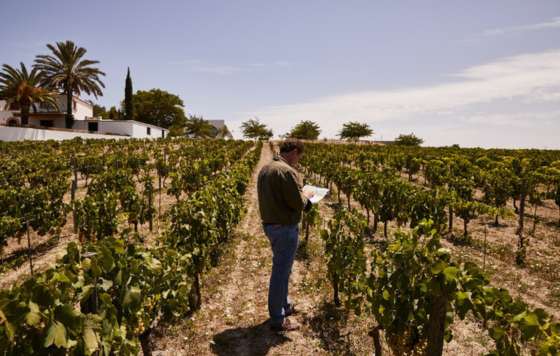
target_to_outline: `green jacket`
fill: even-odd
[[[309,201],[302,193],[302,181],[297,171],[286,162],[281,156],[277,156],[269,163],[263,167],[259,173],[257,185],[260,215],[263,223],[268,224],[284,224],[282,225],[296,224],[300,222],[302,211],[312,205]]]

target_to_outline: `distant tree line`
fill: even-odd
[[[290,131],[279,137],[305,140],[317,140],[321,132],[320,126],[315,121],[304,120],[295,125]],[[367,123],[362,123],[355,121],[350,121],[343,124],[338,136],[341,140],[356,141],[364,137],[372,136],[374,132]],[[254,118],[242,123],[241,128],[245,138],[254,139],[267,140],[273,137],[272,129],[268,128],[266,124],[262,123],[258,118]],[[413,134],[401,134],[395,139],[394,144],[410,146],[420,146],[424,141]]]

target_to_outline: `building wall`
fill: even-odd
[[[83,101],[77,97],[73,97],[73,105],[72,109],[75,120],[84,120],[93,117],[93,106],[87,102]],[[57,109],[48,106],[42,107],[44,106],[38,106],[36,113],[39,114],[43,112],[57,112],[63,115],[66,113],[66,95],[61,94],[56,97]]]
[[[134,121],[133,126],[133,137],[136,138],[162,138],[162,130],[167,136],[167,130],[154,126],[144,125]],[[147,130],[148,126],[150,129],[150,135],[147,134]]]
[[[117,120],[113,121],[109,120],[100,120],[92,122],[98,122],[98,133],[105,134],[111,134],[124,135],[136,138],[162,138],[162,130],[167,137],[168,130],[134,121],[122,120]],[[74,125],[74,129],[88,131],[88,121],[75,121]],[[147,134],[147,128],[150,127],[150,135]]]
[[[109,133],[123,135],[132,136],[132,123],[128,121],[99,121],[99,133]]]
[[[89,119],[93,118],[93,106],[85,103],[80,100],[74,99],[75,106],[73,108],[73,112],[75,120],[82,120]]]
[[[16,127],[0,127],[0,141],[11,141],[34,140],[63,140],[72,139],[76,137],[81,137],[85,139],[89,138],[96,139],[115,139],[128,138],[124,136],[120,136],[84,133],[68,131],[39,129]]]
[[[7,124],[7,121],[12,118],[14,117],[14,113],[12,111],[6,110],[5,109],[5,101],[1,100],[0,101],[0,125],[4,125]]]
[[[7,124],[8,120],[14,117],[13,113],[10,111],[0,111],[0,124],[3,125]]]

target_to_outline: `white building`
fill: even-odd
[[[16,141],[20,137],[26,138],[33,137],[40,139],[47,139],[72,136],[93,137],[83,134],[87,133],[99,138],[105,138],[100,136],[105,134],[109,138],[121,137],[142,138],[161,138],[166,137],[169,131],[160,127],[132,120],[104,120],[93,117],[93,104],[77,97],[73,97],[73,106],[74,124],[71,130],[65,128],[66,100],[65,95],[59,95],[56,99],[58,108],[41,105],[31,108],[29,122],[26,127],[20,127],[21,120],[19,111],[9,110],[5,107],[5,102],[0,101],[0,126],[13,126],[10,130],[0,127],[0,140]],[[35,131],[36,130],[65,131],[64,136],[54,132],[44,133]],[[34,130],[29,132],[22,132],[25,130]]]
[[[100,134],[128,136],[135,138],[163,138],[167,136],[168,130],[154,125],[132,120],[111,120],[89,119],[84,120],[76,120],[74,123],[74,129]]]

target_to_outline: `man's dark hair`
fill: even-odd
[[[288,153],[296,149],[300,155],[304,150],[304,146],[302,142],[297,140],[284,140],[280,145],[280,153]]]

